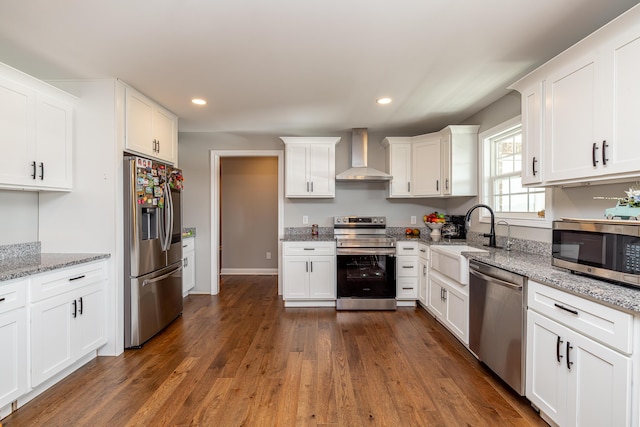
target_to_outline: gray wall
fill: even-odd
[[[274,157],[223,157],[220,162],[221,236],[222,258],[221,267],[223,273],[231,273],[230,269],[248,273],[256,269],[271,269],[277,271],[278,237],[278,159]],[[270,253],[271,259],[267,259],[266,252]]]
[[[11,191],[0,190],[0,245],[34,242],[38,241],[38,193],[31,191]]]

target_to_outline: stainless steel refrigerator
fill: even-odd
[[[133,348],[140,347],[174,320],[182,314],[182,235],[181,210],[182,172],[172,166],[138,156],[124,156],[124,195],[125,291],[125,348]]]

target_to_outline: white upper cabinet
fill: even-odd
[[[441,138],[439,133],[418,136],[413,138],[412,149],[411,175],[413,184],[412,195],[415,197],[440,195],[441,187]]]
[[[523,139],[523,160],[521,180],[523,185],[531,185],[540,184],[543,180],[542,170],[543,160],[543,145],[542,134],[544,95],[542,82],[535,82],[529,87],[525,88],[521,91],[522,95],[522,111],[521,116]]]
[[[389,197],[412,197],[412,176],[411,172],[412,164],[412,137],[392,137],[383,139],[387,152],[386,157],[387,165],[387,169],[392,178],[389,184]]]
[[[411,137],[389,137],[384,139],[383,143],[387,150],[387,162],[389,173],[393,176],[389,188],[389,198],[437,197],[468,196],[477,195],[477,131],[480,126],[474,125],[447,126],[442,131]]]
[[[126,87],[126,127],[125,146],[127,150],[168,162],[177,165],[177,129],[178,117],[131,87]]]
[[[285,144],[285,189],[286,197],[295,198],[335,198],[335,146],[339,141],[340,137],[281,137]]]
[[[74,97],[46,84],[0,63],[0,153],[0,188],[36,190],[54,190],[67,191],[72,188],[73,110]]]
[[[478,135],[479,125],[457,125],[455,126],[448,126],[440,132],[441,138],[441,154],[440,193],[444,196],[472,196],[477,195]]]
[[[524,131],[524,149],[523,184],[536,186],[571,185],[594,182],[609,182],[636,179],[640,168],[640,151],[636,148],[640,137],[640,128],[637,124],[637,113],[640,109],[640,82],[637,77],[640,72],[640,8],[634,8],[556,57],[511,86],[522,94],[522,112]]]

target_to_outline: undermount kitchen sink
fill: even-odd
[[[450,278],[463,285],[469,284],[469,260],[461,254],[465,252],[488,253],[488,251],[467,245],[431,245],[431,268]]]

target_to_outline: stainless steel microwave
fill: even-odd
[[[624,284],[640,287],[640,225],[636,222],[601,220],[574,220],[565,219],[553,222],[552,237],[552,264],[573,271]]]

